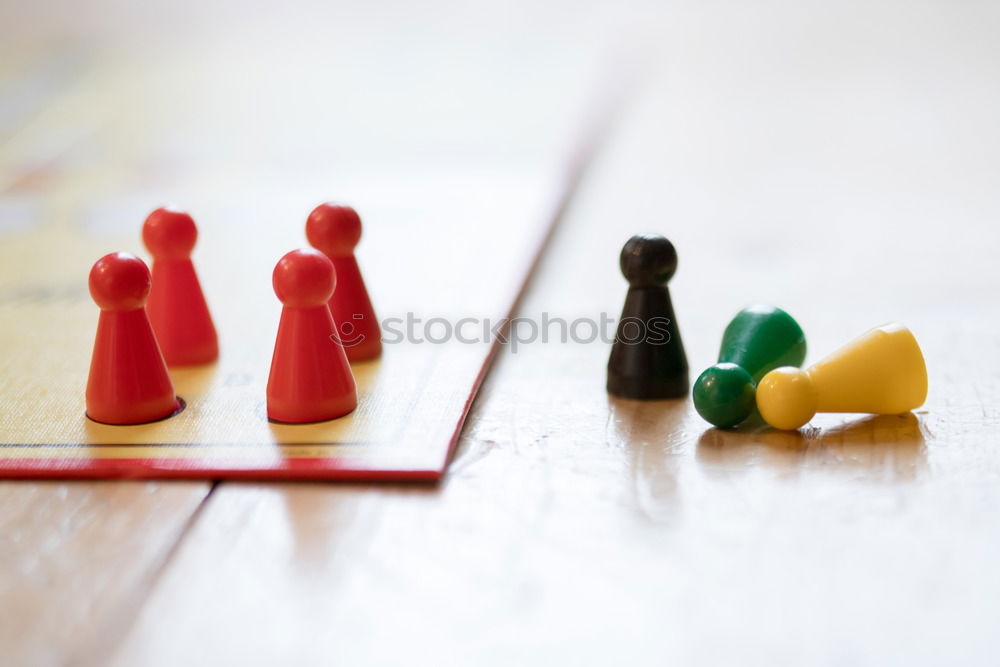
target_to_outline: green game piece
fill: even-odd
[[[806,343],[802,329],[792,317],[782,310],[771,306],[757,305],[742,309],[725,329],[719,355],[719,362],[702,373],[694,385],[693,396],[696,409],[703,418],[717,427],[727,428],[735,426],[747,419],[754,412],[756,385],[767,372],[782,366],[800,366],[805,359]]]

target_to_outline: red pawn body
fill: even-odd
[[[270,419],[281,422],[304,423],[329,420],[352,412],[357,407],[357,392],[354,378],[327,304],[336,285],[336,274],[332,262],[320,252],[310,249],[291,251],[279,261],[273,273],[273,288],[283,306],[267,386],[267,412]]]
[[[194,221],[187,213],[161,208],[150,213],[143,226],[143,241],[153,257],[152,288],[146,309],[164,357],[169,366],[199,365],[212,362],[218,358],[218,341],[213,322],[191,259],[191,254],[197,239],[197,231]]]
[[[316,207],[307,219],[306,232],[309,243],[330,258],[336,270],[337,289],[328,304],[347,355],[350,361],[361,361],[379,357],[382,351],[380,327],[353,252],[361,237],[361,221],[354,208],[327,203]]]
[[[94,300],[101,309],[86,392],[87,415],[94,421],[119,425],[146,423],[170,416],[179,407],[166,366],[144,308],[150,289],[151,278],[147,266],[138,258],[127,253],[112,253],[100,259],[94,266],[89,277],[89,289]]]

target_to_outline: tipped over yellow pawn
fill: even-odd
[[[773,427],[786,430],[797,429],[811,420],[817,412],[846,413],[899,414],[921,407],[926,398],[928,381],[923,355],[912,333],[900,323],[890,323],[868,331],[807,369],[784,367],[772,371],[762,378],[756,392],[757,407],[764,420]]]

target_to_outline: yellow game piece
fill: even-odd
[[[918,408],[926,399],[928,380],[923,355],[912,333],[900,323],[890,323],[868,331],[805,370],[792,367],[783,367],[766,374],[758,385],[756,397],[758,410],[767,423],[778,429],[796,429],[807,423],[817,412],[848,413],[899,414]]]

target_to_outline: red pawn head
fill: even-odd
[[[272,277],[272,282],[275,293],[284,306],[295,308],[312,308],[326,306],[335,289],[336,275],[333,264],[329,258],[321,252],[310,248],[291,251],[281,258],[275,267]]]
[[[352,207],[330,203],[325,203],[316,207],[308,217],[306,225],[306,235],[310,244],[332,258],[351,256],[360,240],[362,231],[360,217]]]
[[[193,220],[189,214],[166,207],[154,210],[145,221],[142,232],[143,241],[155,260],[189,259],[197,239],[197,229]]]
[[[151,288],[150,271],[144,262],[136,256],[123,252],[107,254],[96,262],[89,275],[89,288],[92,298],[102,311],[129,311],[144,308]]]

